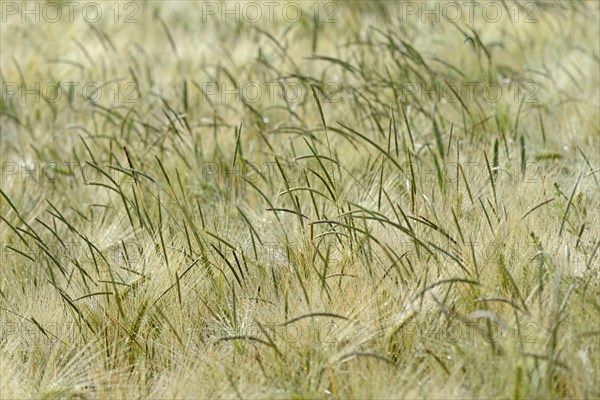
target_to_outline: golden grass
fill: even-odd
[[[507,17],[516,3],[486,1],[506,14],[493,24],[476,11],[474,19],[421,21],[423,7],[446,7],[445,2],[367,2],[277,3],[274,21],[268,20],[266,3],[256,3],[264,14],[257,23],[211,14],[222,2],[142,2],[96,3],[104,13],[99,23],[86,23],[78,4],[72,23],[65,16],[56,24],[12,13],[22,3],[2,2],[0,41],[2,192],[0,198],[0,398],[600,398],[600,223],[599,8],[596,2],[522,2],[518,21]],[[290,22],[279,13],[284,5],[301,7],[302,18]],[[95,101],[84,100],[84,85],[102,87]],[[53,101],[55,82],[62,86],[61,99]],[[462,87],[459,102],[447,85]],[[484,86],[500,88],[498,96],[480,90]],[[227,7],[247,7],[249,2],[227,2]],[[537,23],[522,21],[533,10]],[[407,3],[418,6],[416,14],[407,13]],[[138,22],[123,22],[131,11]],[[26,92],[38,83],[42,93]],[[324,22],[331,11],[337,22]]]

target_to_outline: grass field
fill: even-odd
[[[138,398],[437,398],[600,398],[600,3],[589,1],[402,2],[398,1],[268,2],[149,1],[145,2],[16,2],[0,1],[0,157],[1,161],[0,224],[0,398],[81,399]]]

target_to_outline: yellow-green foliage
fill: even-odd
[[[0,32],[1,130],[0,398],[598,398],[600,394],[600,162],[599,5],[593,1],[509,1],[457,2],[463,14],[458,17],[446,2],[355,1],[270,3],[177,1],[71,3],[2,1]]]

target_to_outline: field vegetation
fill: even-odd
[[[600,394],[600,10],[597,1],[498,1],[468,7],[467,3],[386,1],[256,2],[149,1],[145,2],[1,2],[0,49],[0,157],[2,164],[0,200],[0,397],[54,399],[165,398],[599,398]]]

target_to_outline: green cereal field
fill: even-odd
[[[0,399],[600,399],[600,2],[583,0],[375,1],[0,1]]]

